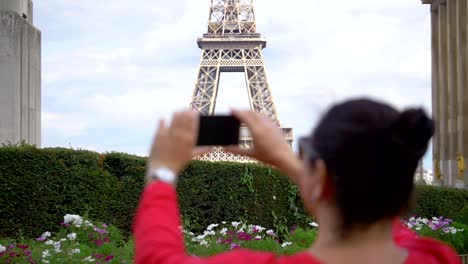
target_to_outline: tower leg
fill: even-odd
[[[200,66],[197,80],[195,86],[191,104],[190,105],[190,109],[196,110],[203,115],[213,115],[215,110],[216,100],[218,91],[220,71],[220,68],[215,66]]]

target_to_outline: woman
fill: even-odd
[[[460,263],[452,249],[437,241],[418,237],[394,222],[406,210],[413,190],[413,178],[418,162],[426,152],[428,143],[434,131],[433,123],[422,110],[411,109],[401,113],[387,105],[369,100],[354,100],[333,106],[324,116],[311,136],[301,141],[302,160],[297,157],[273,123],[252,111],[233,111],[234,115],[249,127],[255,147],[246,151],[233,146],[226,149],[236,154],[246,155],[276,167],[298,185],[305,206],[310,213],[315,216],[320,226],[316,242],[306,251],[296,255],[278,257],[271,253],[238,250],[208,258],[192,257],[185,253],[183,237],[179,229],[180,223],[175,187],[177,175],[191,158],[196,140],[199,114],[191,112],[176,113],[169,128],[161,120],[148,162],[148,182],[138,209],[135,226],[136,263],[224,263],[255,263],[259,264],[280,263],[305,263],[309,264],[328,263]]]

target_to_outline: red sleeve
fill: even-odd
[[[135,245],[135,264],[149,264],[153,263],[164,264],[200,264],[221,263],[225,264],[236,263],[246,263],[271,264],[276,263],[276,256],[271,253],[254,252],[245,250],[238,250],[208,258],[202,258],[190,256],[185,252],[185,248],[183,236],[180,227],[180,214],[177,201],[177,195],[175,190],[172,186],[162,182],[155,182],[146,188],[141,198],[136,217],[134,229]]]

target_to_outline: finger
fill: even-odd
[[[234,109],[232,111],[233,116],[240,120],[243,124],[244,122],[250,130],[254,130],[256,127],[259,117],[255,112],[251,111],[242,111]]]
[[[227,146],[223,148],[224,150],[233,154],[255,158],[255,153],[254,149],[243,149],[238,146]]]
[[[190,111],[186,111],[182,112],[176,112],[174,115],[170,130],[170,134],[173,139],[177,141],[182,141],[191,145],[195,145],[197,137],[198,131],[198,122],[197,117],[198,113]]]
[[[151,149],[151,154],[154,152],[157,141],[164,140],[164,137],[167,135],[168,131],[167,127],[166,126],[165,121],[164,119],[160,119],[158,123],[158,127],[156,132],[154,135],[152,144]]]
[[[192,153],[192,157],[196,157],[205,155],[214,150],[216,148],[210,147],[197,147],[193,149]]]

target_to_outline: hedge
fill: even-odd
[[[135,209],[143,187],[143,180],[145,169],[145,158],[119,153],[100,154],[88,151],[58,148],[40,149],[29,146],[9,147],[0,148],[0,237],[37,237],[45,230],[54,231],[65,214],[70,213],[84,215],[96,220],[111,223],[130,234]],[[209,224],[224,221],[241,220],[277,229],[280,233],[294,225],[305,226],[310,219],[302,208],[297,190],[286,178],[272,168],[255,164],[217,163],[194,161],[181,173],[178,186],[179,199],[184,225],[194,232],[202,232]],[[459,220],[466,219],[460,212],[468,203],[468,191],[422,186],[419,190],[419,199],[414,212],[420,216],[429,217],[441,215]]]

